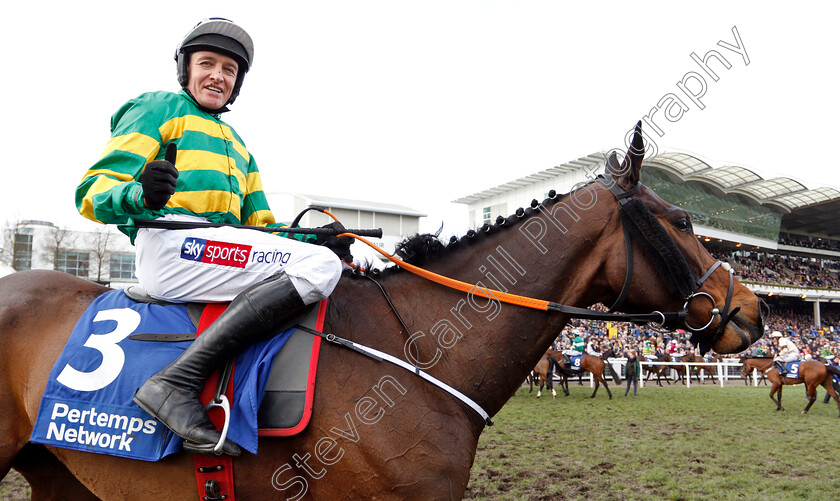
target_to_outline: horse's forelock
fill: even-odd
[[[683,254],[670,236],[642,200],[638,198],[631,198],[620,210],[620,216],[623,224],[627,225],[631,234],[641,245],[646,256],[652,260],[654,267],[659,273],[669,291],[673,294],[686,297],[693,292],[697,282],[697,277],[689,266]]]

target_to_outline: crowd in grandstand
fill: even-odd
[[[743,280],[762,283],[785,285],[794,285],[807,287],[840,289],[840,262],[827,260],[815,261],[809,258],[803,258],[763,253],[742,254],[722,251],[711,251],[714,257],[723,261],[729,262],[733,267],[737,276]]]
[[[780,234],[778,240],[780,244],[794,246],[829,250],[840,251],[840,241],[817,238],[811,238],[802,236],[792,235]]]
[[[563,330],[555,341],[554,348],[560,350],[569,350],[576,335],[581,336],[592,354],[611,352],[613,357],[624,358],[631,350],[641,354],[646,343],[651,342],[655,356],[661,356],[666,353],[672,357],[694,353],[699,355],[699,350],[689,342],[690,334],[683,331],[669,331],[655,330],[647,326],[639,326],[629,323],[616,323],[600,321],[572,320]],[[798,348],[803,358],[831,359],[840,353],[840,315],[830,315],[819,329],[810,323],[811,319],[807,315],[770,313],[765,328],[765,336],[743,353],[732,355],[734,357],[753,356],[762,357],[773,357],[777,355],[778,347],[769,337],[771,332],[778,330],[791,339]]]

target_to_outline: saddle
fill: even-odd
[[[129,292],[113,290],[99,296],[81,316],[51,371],[30,439],[34,443],[143,460],[156,461],[181,449],[181,440],[131,401],[137,387],[180,355],[190,342],[226,308],[226,304],[195,305],[171,304],[152,299],[136,289]],[[311,417],[314,398],[314,384],[321,338],[316,335],[322,327],[327,304],[323,301],[309,308],[298,324],[303,328],[287,329],[271,338],[254,344],[237,356],[236,365],[223,372],[231,375],[223,389],[236,391],[234,395],[217,388],[216,374],[208,380],[203,401],[225,402],[221,395],[226,396],[229,407],[218,427],[226,429],[225,420],[230,424],[228,437],[250,452],[257,454],[258,436],[291,436],[305,429]],[[207,414],[214,420],[214,413],[223,410],[212,405]]]
[[[567,356],[569,360],[567,367],[568,370],[577,371],[581,371],[581,363],[582,355],[577,355],[575,356]]]
[[[796,361],[792,362],[788,362],[784,364],[784,369],[786,371],[782,375],[784,378],[795,379],[799,378],[798,370],[801,363],[801,361]]]
[[[305,428],[311,416],[315,379],[321,338],[297,328],[273,360],[257,417],[259,436],[289,436],[297,434]],[[224,311],[226,305],[198,303],[188,303],[186,307],[189,316],[199,333],[210,324]],[[295,318],[293,323],[302,325],[311,329],[321,330],[326,304],[324,300],[323,308],[312,305]],[[125,295],[137,302],[161,305],[169,305],[174,304],[151,297],[145,290],[137,286],[133,286],[125,290]],[[218,382],[218,373],[209,379],[202,394],[202,399],[205,403],[214,396]],[[176,336],[184,336],[175,334],[143,339],[149,341],[177,341]],[[230,393],[233,390],[231,377]],[[139,335],[133,339],[142,339]],[[166,336],[172,336],[169,340]]]

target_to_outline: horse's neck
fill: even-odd
[[[412,287],[413,294],[421,298],[427,310],[414,315],[420,325],[431,325],[424,339],[416,338],[411,349],[416,350],[421,360],[433,360],[438,353],[442,354],[429,372],[454,386],[475,400],[492,414],[501,408],[560,332],[568,320],[566,316],[503,303],[473,294],[449,291],[435,285],[418,286],[417,279],[402,279],[403,287]],[[429,266],[430,270],[469,283],[514,294],[572,305],[588,305],[589,297],[596,288],[590,281],[601,263],[593,264],[592,236],[588,239],[567,235],[553,242],[550,249],[540,249],[514,228],[486,237],[466,249],[456,250]]]

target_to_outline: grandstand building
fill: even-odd
[[[840,323],[840,219],[840,191],[831,187],[808,188],[796,180],[785,177],[766,179],[752,170],[734,165],[712,167],[709,162],[695,155],[677,152],[664,152],[644,161],[643,182],[665,200],[686,210],[691,216],[697,238],[716,256],[732,263],[740,281],[771,305],[771,309],[793,315],[807,315],[819,330],[829,317],[830,330]],[[476,227],[493,223],[499,215],[505,217],[534,200],[542,201],[552,189],[561,194],[591,180],[604,169],[606,152],[598,152],[458,199],[453,202],[468,205],[470,224]]]

